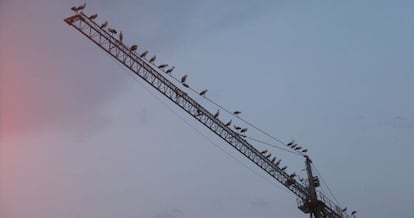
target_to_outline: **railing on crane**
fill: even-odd
[[[164,76],[148,61],[141,57],[104,29],[79,10],[76,15],[63,19],[66,23],[73,27],[109,54],[134,73],[193,117],[233,147],[292,192],[298,197],[298,204],[299,208],[309,202],[310,196],[309,188],[300,183],[283,170],[269,160],[259,151],[239,134],[228,127],[211,113]],[[326,198],[320,198],[319,200],[322,207],[320,217],[331,217],[335,218],[350,217],[336,211],[338,207]]]

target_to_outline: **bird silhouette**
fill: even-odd
[[[227,127],[229,127],[231,125],[232,121],[231,119],[230,121],[229,121],[224,125]]]
[[[121,30],[119,36],[119,40],[122,44],[123,40],[123,35]]]
[[[100,25],[101,30],[102,29],[104,28],[108,25],[108,21],[106,21]]]
[[[233,112],[234,115],[238,115],[242,113],[241,112],[236,110],[236,111]]]
[[[275,165],[278,166],[280,164],[281,160],[278,160]]]
[[[241,130],[241,127],[234,125],[234,128],[237,130]]]
[[[260,152],[263,154],[265,154],[269,151],[266,149]]]
[[[271,153],[269,153],[269,154],[264,157],[268,158],[271,157]]]
[[[280,169],[283,170],[283,171],[287,169],[287,166],[284,167]]]
[[[309,150],[307,149],[303,149],[302,152],[305,153]]]
[[[108,28],[108,31],[113,34],[117,34],[117,31],[116,30],[112,28]]]
[[[84,9],[86,7],[86,3],[85,3],[77,7],[75,7],[75,6],[71,8],[72,11],[77,12]]]
[[[182,84],[184,87],[189,88],[189,85],[185,83],[182,83]]]
[[[150,59],[149,63],[153,63],[156,59],[156,56],[154,56]]]
[[[137,45],[133,45],[130,47],[130,51],[134,51],[138,49],[138,46]]]
[[[271,161],[273,164],[275,162],[276,158],[275,156]]]
[[[216,110],[218,111],[214,114],[214,118],[217,118],[219,115],[219,110]]]
[[[168,66],[168,64],[162,64],[157,67],[160,69],[162,69]]]
[[[86,7],[86,3],[83,4],[77,8],[78,11],[82,10]]]
[[[244,128],[240,130],[241,133],[245,133],[248,129],[249,128]]]
[[[204,96],[207,92],[209,90],[206,89],[204,90],[199,93],[200,96]]]
[[[172,67],[165,72],[168,74],[169,74],[173,71],[175,67],[174,66]]]
[[[187,74],[185,75],[181,78],[181,83],[185,83],[186,80],[188,75]]]
[[[94,15],[90,15],[89,18],[91,20],[93,20],[97,18],[98,16],[98,14],[92,14]]]
[[[287,144],[287,146],[291,146],[296,142],[293,140]]]
[[[148,53],[148,51],[146,50],[139,56],[142,58],[144,58]]]

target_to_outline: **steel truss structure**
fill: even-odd
[[[81,12],[75,15],[64,19],[66,23],[73,27],[118,61],[119,62],[162,94],[225,141],[276,180],[296,195],[299,209],[316,217],[325,217],[334,218],[351,217],[337,208],[340,208],[327,198],[315,192],[314,187],[311,191],[311,186],[300,183],[295,179],[268,159],[258,150],[240,135],[228,127],[211,113],[160,73],[157,68],[148,61],[141,57],[134,51],[132,51],[119,40]],[[308,157],[305,158],[310,161]]]

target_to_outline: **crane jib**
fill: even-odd
[[[188,95],[160,73],[150,63],[126,46],[112,35],[106,31],[81,12],[73,16],[63,19],[66,23],[72,26],[118,61],[161,93],[225,141],[237,150],[263,170],[295,194],[301,202],[307,202],[310,198],[309,189],[294,179],[288,174],[268,159],[259,151],[242,137],[227,126],[206,109]],[[343,214],[336,213],[335,206],[331,206],[323,201],[321,201],[325,209],[322,217],[343,217]]]

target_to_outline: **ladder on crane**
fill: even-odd
[[[164,76],[148,61],[140,56],[130,48],[124,45],[122,41],[114,37],[114,34],[109,32],[93,21],[93,18],[87,16],[80,10],[73,10],[77,13],[63,20],[68,24],[73,27],[131,71],[146,82],[163,95],[230,145],[297,196],[297,200],[298,208],[305,213],[310,214],[310,217],[343,218],[347,218],[356,217],[348,214],[324,195],[315,189],[319,184],[318,178],[312,174],[311,163],[311,159],[306,155],[304,155],[308,178],[306,183],[301,183],[287,173],[276,164],[272,162],[263,154],[247,141],[238,133],[227,126],[201,105]]]

